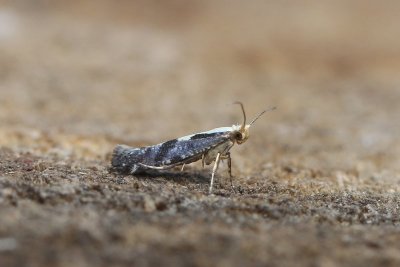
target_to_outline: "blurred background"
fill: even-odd
[[[192,133],[241,122],[240,109],[230,104],[237,100],[243,101],[249,118],[269,106],[278,106],[277,110],[262,117],[253,128],[251,138],[235,157],[238,170],[252,169],[257,173],[266,163],[291,164],[330,171],[349,171],[385,182],[399,182],[400,134],[399,106],[400,94],[400,18],[400,4],[396,1],[254,1],[229,0],[211,1],[196,0],[142,1],[72,1],[0,1],[0,145],[19,151],[29,151],[40,154],[52,153],[105,160],[115,144],[122,143],[138,146],[151,144]]]

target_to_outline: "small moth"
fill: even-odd
[[[246,124],[246,116],[242,102],[236,102],[233,104],[240,104],[243,115],[243,123],[240,125],[234,125],[231,127],[223,127],[217,128],[204,132],[197,133],[175,139],[155,145],[138,148],[134,148],[124,145],[117,145],[113,152],[112,161],[112,167],[117,171],[132,174],[149,170],[162,170],[172,168],[176,166],[182,166],[182,171],[186,163],[187,164],[201,160],[203,167],[214,162],[209,189],[209,193],[212,193],[214,178],[217,169],[221,160],[227,159],[231,184],[232,187],[231,157],[230,150],[235,143],[242,144],[249,138],[249,129],[256,120],[266,112],[275,109],[275,107],[263,111],[252,120],[250,124]]]

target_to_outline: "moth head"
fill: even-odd
[[[269,111],[276,109],[276,107],[270,108],[263,111],[250,122],[250,124],[246,124],[246,116],[244,108],[242,103],[240,102],[236,102],[233,104],[239,104],[241,107],[243,115],[243,123],[240,125],[235,125],[231,128],[233,128],[233,137],[235,141],[239,144],[241,144],[245,142],[249,137],[249,130],[253,123],[266,112]]]
[[[243,129],[242,128],[240,125],[234,125],[233,128],[234,129],[232,133],[233,133],[233,137],[235,141],[239,144],[241,144],[245,142],[249,137],[249,131],[250,125],[245,125]]]

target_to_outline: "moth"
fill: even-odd
[[[174,139],[156,145],[137,148],[130,147],[125,145],[117,145],[113,152],[111,165],[113,169],[119,172],[132,174],[142,172],[149,170],[163,170],[172,168],[178,166],[182,166],[182,172],[185,165],[194,162],[201,160],[203,167],[214,162],[209,189],[210,195],[213,189],[214,177],[221,160],[227,160],[231,184],[233,188],[232,182],[231,159],[230,149],[236,144],[240,145],[247,141],[249,137],[249,130],[253,123],[266,112],[275,109],[275,107],[263,111],[250,122],[250,124],[246,124],[246,115],[242,102],[233,103],[240,105],[243,115],[243,123],[240,125],[234,125],[231,127],[222,127],[203,132],[197,133]]]

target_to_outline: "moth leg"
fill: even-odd
[[[221,158],[222,160],[227,159],[229,176],[230,176],[230,181],[232,189],[234,189],[233,182],[232,169],[231,171],[232,163],[230,151],[229,153],[228,151],[225,155],[221,156]]]
[[[141,163],[138,163],[138,165],[148,169],[163,170],[168,169],[172,167],[174,167],[170,165],[164,166],[152,166]]]
[[[185,165],[185,163],[184,163],[181,168],[181,173],[184,169]]]
[[[215,162],[212,173],[210,185],[209,190],[209,194],[213,193],[212,192],[213,185],[215,173],[218,167],[220,160],[221,153],[218,153],[216,157]]]
[[[205,158],[205,154],[202,154],[202,167],[204,168],[205,163],[204,162]]]
[[[230,152],[227,153],[228,165],[229,174],[230,176],[231,188],[234,189],[232,177],[233,177],[232,174],[232,169],[231,171],[232,163]]]

